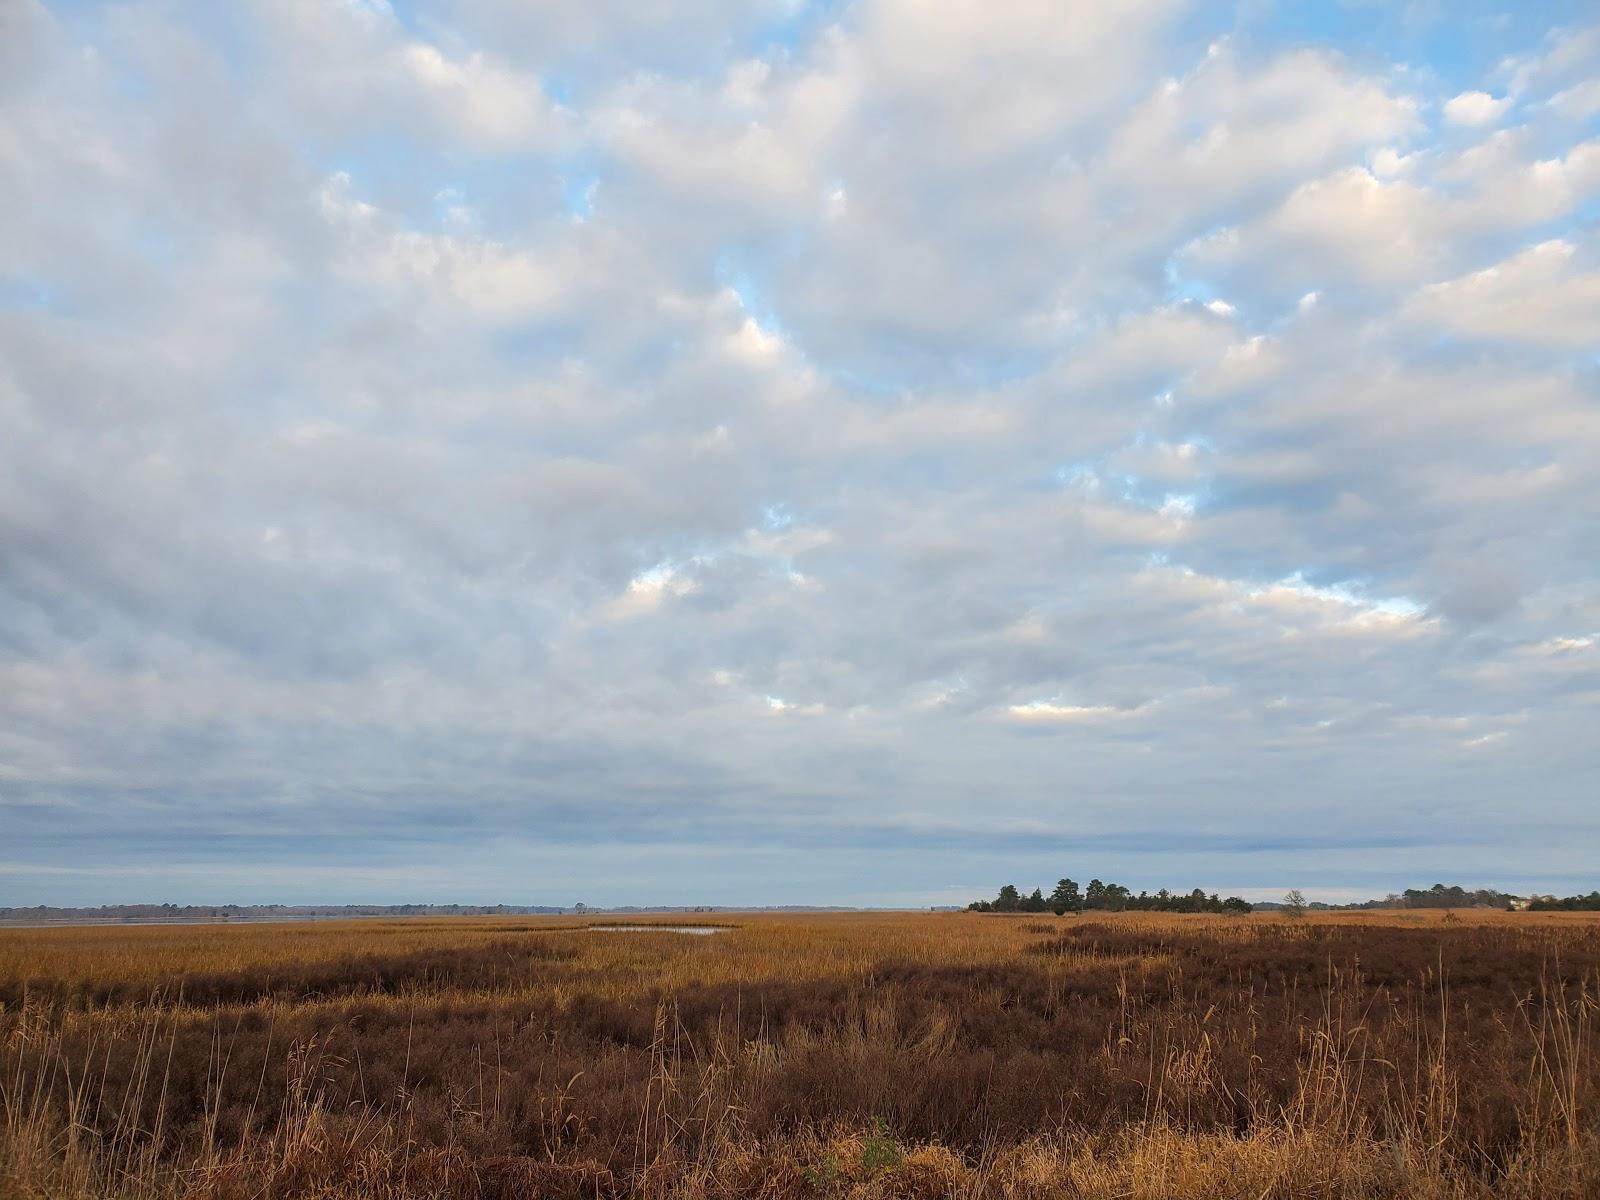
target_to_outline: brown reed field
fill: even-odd
[[[0,931],[0,1196],[242,1200],[595,1197],[1230,1197],[1600,1197],[1600,1078],[1595,1061],[1600,925],[1591,915],[1472,913],[1217,917],[1160,915],[1008,916],[980,914],[714,915],[728,930],[707,937],[587,930],[608,918],[514,918]]]

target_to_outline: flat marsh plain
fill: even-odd
[[[711,937],[587,930],[605,918],[504,918],[0,931],[0,1197],[254,1198],[817,1197],[1528,1197],[1600,1196],[1600,1075],[1595,1057],[1600,921],[1585,914],[1369,913],[1275,916],[889,914],[713,915],[730,930]]]

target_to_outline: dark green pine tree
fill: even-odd
[[[1048,899],[1048,907],[1059,916],[1068,911],[1081,912],[1083,905],[1083,899],[1076,881],[1068,878],[1062,878]]]

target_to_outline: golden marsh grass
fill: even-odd
[[[1307,919],[1156,915],[1007,917],[976,914],[716,914],[707,921],[734,927],[710,937],[586,931],[598,918],[462,918],[268,925],[3,930],[0,939],[0,1195],[33,1197],[260,1198],[639,1196],[1304,1197],[1600,1196],[1600,1086],[1594,1055],[1600,922],[1581,914],[1319,914]]]

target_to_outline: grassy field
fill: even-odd
[[[824,1197],[1519,1197],[1600,1196],[1600,1076],[1594,1055],[1600,922],[1583,914],[1356,914],[1306,918],[924,914],[712,917],[733,928],[710,937],[588,931],[573,917],[0,931],[0,1196],[306,1198],[705,1196]]]

